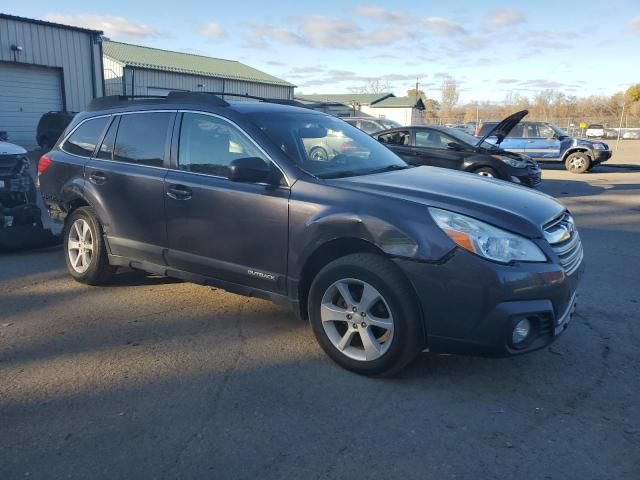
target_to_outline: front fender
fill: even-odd
[[[594,155],[592,149],[586,146],[582,145],[577,145],[566,150],[562,157],[562,161],[565,161],[567,157],[573,153],[577,152],[581,152],[585,153],[589,156],[592,161],[594,157]]]

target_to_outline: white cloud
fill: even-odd
[[[138,39],[150,37],[157,35],[158,33],[155,29],[143,23],[133,21],[121,16],[109,15],[95,15],[89,14],[67,15],[51,14],[43,18],[48,21],[103,31],[106,36],[114,38],[127,38]]]
[[[413,17],[407,12],[386,10],[385,8],[377,6],[366,6],[362,7],[356,7],[355,12],[362,16],[379,21],[393,23],[402,23],[410,21]]]
[[[204,24],[200,27],[200,33],[206,37],[211,40],[219,40],[226,37],[226,31],[217,23],[212,21]]]
[[[392,44],[400,40],[410,38],[416,34],[414,30],[392,25],[379,27],[368,30],[363,29],[353,21],[342,18],[317,15],[298,17],[294,19],[294,29],[289,29],[263,24],[253,24],[245,34],[247,40],[246,47],[253,48],[260,48],[265,46],[270,42],[276,42],[290,45],[307,46],[317,48],[348,49],[360,49],[372,46],[379,46]]]
[[[489,13],[488,18],[490,24],[496,27],[503,27],[510,26],[522,23],[525,21],[525,17],[519,10],[511,9],[499,9]]]
[[[461,25],[444,18],[440,17],[428,17],[423,21],[424,26],[436,32],[446,35],[450,35],[465,34],[466,30]]]
[[[634,32],[636,33],[640,33],[640,16],[635,16],[637,17],[632,18],[629,24],[629,28]]]

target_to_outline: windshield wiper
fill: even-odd
[[[329,179],[346,177],[353,176],[362,175],[363,173],[362,171],[358,171],[346,170],[347,171],[330,172],[332,173],[322,174],[316,174],[317,177],[323,179]]]
[[[315,175],[318,177],[324,179],[340,178],[345,177],[365,175],[380,173],[397,170],[403,170],[408,168],[412,168],[412,166],[406,165],[389,165],[378,169],[364,170],[349,170],[345,171],[333,172],[325,174]]]
[[[413,168],[409,165],[397,165],[393,164],[395,165],[390,165],[376,169],[369,170],[362,173],[364,175],[393,171],[398,170],[403,170],[409,168]]]

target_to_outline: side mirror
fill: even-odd
[[[248,182],[255,183],[267,181],[272,171],[269,164],[263,159],[256,157],[247,157],[235,159],[229,164],[228,171],[228,177],[231,181],[240,182]]]
[[[451,142],[447,144],[450,149],[456,150],[458,151],[463,149],[462,145],[459,144],[455,142]]]

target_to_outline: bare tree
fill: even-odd
[[[366,84],[358,87],[353,87],[349,88],[350,93],[365,94],[370,94],[389,93],[391,90],[391,84],[387,81],[383,81],[380,79],[369,79]]]
[[[441,87],[441,111],[443,115],[450,115],[457,104],[459,100],[459,94],[457,85],[454,79],[449,78],[444,80]]]

